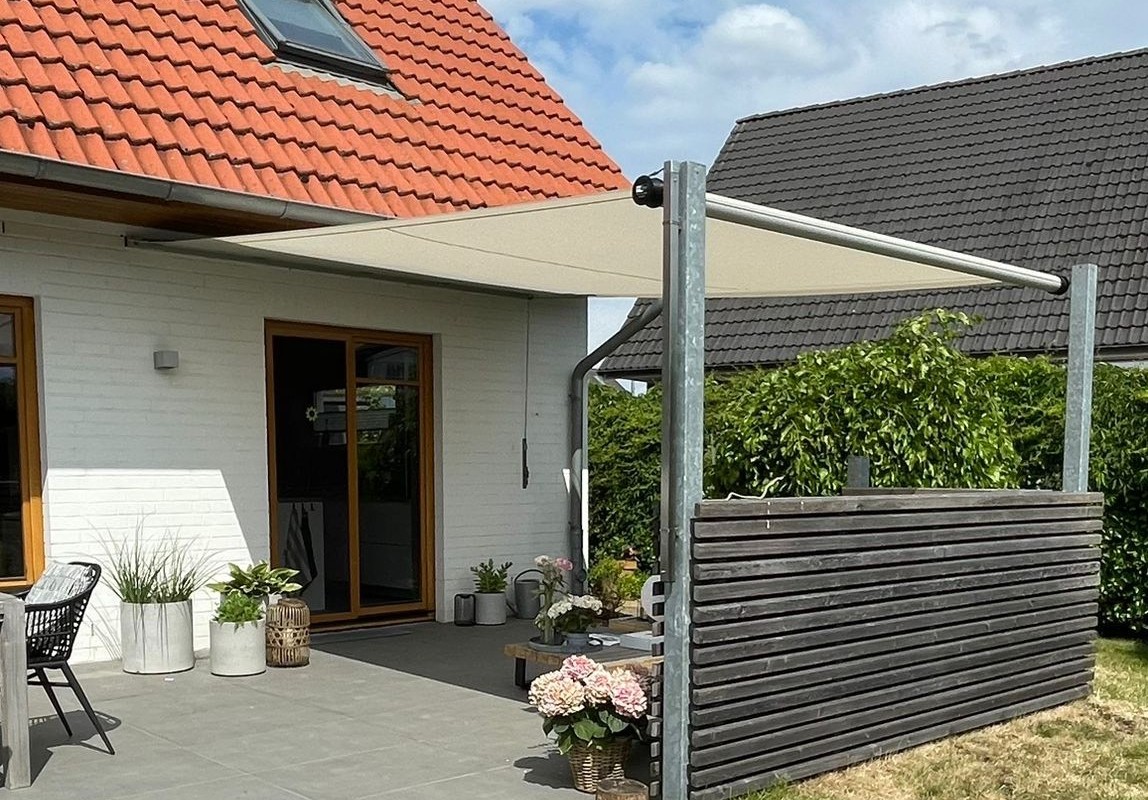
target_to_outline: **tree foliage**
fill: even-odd
[[[871,458],[873,483],[878,486],[1000,488],[1015,487],[1059,489],[1063,446],[1065,370],[1046,358],[997,357],[974,360],[953,348],[953,339],[974,322],[964,315],[938,310],[903,322],[888,339],[802,355],[794,364],[770,370],[749,370],[706,380],[706,495],[712,497],[738,495],[833,495],[845,485],[848,455],[863,454]],[[1148,372],[1097,365],[1090,487],[1107,495],[1102,573],[1102,618],[1107,626],[1135,632],[1148,631],[1148,425]],[[645,569],[652,568],[660,486],[660,394],[656,388],[641,398],[596,386],[592,391],[590,419],[591,528],[594,557],[636,554]]]

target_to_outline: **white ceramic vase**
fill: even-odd
[[[132,674],[161,674],[185,671],[194,668],[194,640],[192,618],[192,602],[188,600],[174,603],[148,604],[121,603],[120,623],[123,671]]]
[[[265,620],[242,624],[213,621],[210,624],[210,657],[211,671],[213,675],[232,677],[256,675],[266,671],[266,643]]]
[[[475,593],[475,618],[476,624],[489,626],[505,624],[507,619],[507,606],[505,592],[491,593],[480,593]]]

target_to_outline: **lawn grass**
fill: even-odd
[[[779,786],[745,800],[1148,800],[1148,644],[1108,639],[1099,642],[1094,696],[1083,701],[922,747],[790,786]]]

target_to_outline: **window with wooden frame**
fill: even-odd
[[[37,386],[33,304],[32,299],[0,295],[0,589],[28,585],[39,575],[43,564],[43,553]]]

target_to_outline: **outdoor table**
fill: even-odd
[[[530,686],[526,674],[526,666],[528,662],[550,667],[558,668],[564,660],[575,653],[558,651],[545,651],[534,649],[528,642],[505,644],[504,655],[515,659],[515,685],[526,690]],[[648,674],[651,667],[663,661],[660,656],[656,657],[642,651],[615,646],[611,646],[584,653],[609,669],[624,667],[635,669],[644,674]]]
[[[26,641],[24,601],[11,595],[0,593],[0,733],[6,753],[4,779],[6,789],[20,789],[31,785]]]

